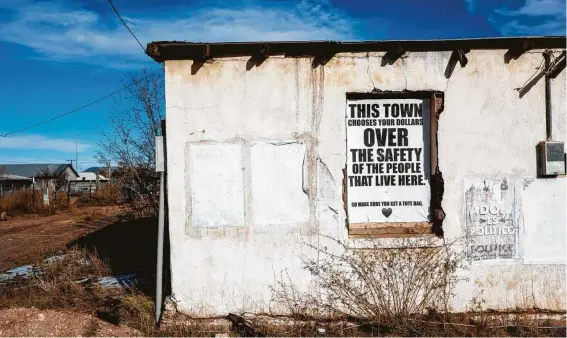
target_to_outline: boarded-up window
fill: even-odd
[[[416,93],[356,94],[348,94],[346,105],[346,150],[347,156],[345,172],[346,206],[350,234],[363,236],[376,235],[383,237],[394,237],[430,234],[435,215],[434,208],[440,208],[439,195],[432,196],[432,173],[437,173],[436,129],[437,115],[440,110],[439,102],[433,93]]]

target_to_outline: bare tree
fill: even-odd
[[[70,180],[70,176],[68,172],[66,170],[55,177],[55,189],[56,191],[60,191],[64,188],[67,188],[68,185]]]
[[[123,173],[123,185],[128,191],[129,199],[136,212],[149,211],[156,215],[158,210],[158,188],[159,178],[155,172],[155,135],[161,135],[161,121],[164,116],[164,100],[163,73],[143,69],[140,73],[128,75],[125,82],[134,84],[121,93],[116,103],[116,107],[110,112],[109,125],[101,131],[104,140],[100,142],[96,157],[100,163],[116,162]]]
[[[37,170],[35,177],[42,178],[48,178],[52,176],[52,174],[47,165],[43,166]]]

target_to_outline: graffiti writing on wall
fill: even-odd
[[[518,227],[514,217],[515,213],[514,186],[508,186],[507,180],[474,179],[465,181],[467,256],[471,260],[508,259],[516,258],[518,254]]]

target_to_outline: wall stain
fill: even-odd
[[[534,68],[538,66],[537,62],[533,62],[533,59],[526,57],[526,56],[530,54],[524,54],[515,60],[510,60],[510,61],[506,66],[508,71],[511,72],[517,72],[521,73],[528,72],[533,72]]]
[[[336,72],[330,75],[329,78],[329,84],[333,86],[341,87],[345,87],[350,85],[355,82],[356,74],[354,74],[354,71],[350,71],[346,72],[342,71],[340,72]]]
[[[558,310],[563,311],[565,306],[565,272],[559,266],[555,267],[536,265],[532,266],[525,265],[521,266],[515,265],[513,266],[499,266],[500,272],[493,271],[488,272],[487,276],[483,278],[475,279],[474,284],[477,291],[474,292],[486,294],[485,300],[487,308],[491,309],[506,310],[511,310],[518,307],[525,308],[535,308],[541,310]]]

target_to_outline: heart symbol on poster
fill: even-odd
[[[387,218],[392,214],[392,209],[390,208],[383,208],[382,211],[383,215]]]

